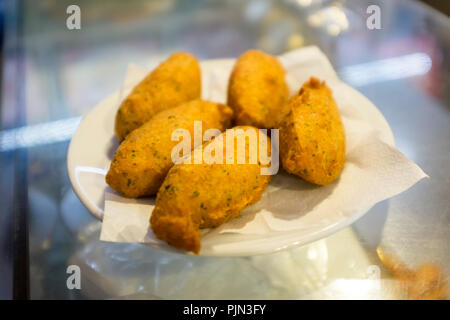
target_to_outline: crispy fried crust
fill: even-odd
[[[191,100],[200,98],[201,92],[201,73],[197,58],[187,53],[181,52],[172,55],[142,80],[122,103],[116,115],[115,126],[115,132],[120,142],[131,132],[142,125],[160,111],[178,106],[180,104]]]
[[[223,164],[208,164],[204,162],[200,164],[178,164],[171,168],[157,194],[156,203],[150,221],[151,226],[156,236],[177,248],[198,253],[200,249],[200,228],[216,227],[232,218],[237,217],[242,209],[258,201],[261,197],[271,178],[269,175],[261,175],[261,165],[258,152],[258,160],[253,164],[249,164],[249,140],[246,140],[246,159],[245,164],[238,164],[236,152],[238,143],[235,143],[234,163],[226,164],[226,156],[225,143],[228,132],[221,134],[224,143],[219,145],[223,150]],[[219,142],[221,138],[217,137],[211,142],[203,145],[203,151],[207,145]],[[247,126],[238,128],[258,132],[254,127]],[[267,155],[270,155],[270,139],[269,139]]]
[[[234,119],[236,125],[251,125],[261,128],[278,128],[280,122],[288,112],[287,106],[288,92],[288,88],[285,79],[285,71],[276,57],[269,55],[257,50],[249,50],[240,56],[235,65],[229,80],[228,93],[228,104],[234,111]]]
[[[160,112],[142,126],[130,133],[124,141],[119,145],[106,177],[106,182],[114,189],[126,197],[133,198],[155,194],[163,181],[166,174],[173,165],[171,154],[173,147],[179,143],[171,140],[172,133],[177,129],[182,128],[188,130],[191,136],[191,146],[194,147],[194,121],[202,121],[203,132],[211,128],[223,130],[231,125],[232,109],[225,105],[199,100],[194,100],[177,107]]]
[[[299,92],[289,100],[290,112],[281,124],[280,133],[280,156],[283,168],[290,173],[294,174],[309,182],[320,185],[326,185],[338,178],[345,163],[345,136],[344,129],[337,106],[332,96],[331,90],[321,81],[313,77],[305,83]]]

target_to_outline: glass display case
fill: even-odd
[[[67,28],[67,9],[72,1],[60,0],[32,1],[4,1],[3,17],[0,165],[2,176],[0,183],[0,298],[63,299],[421,299],[447,299],[450,270],[450,81],[449,76],[450,22],[448,17],[417,1],[304,0],[156,1],[94,1],[80,0],[81,29]],[[274,55],[309,45],[316,45],[327,54],[340,78],[361,92],[376,105],[390,124],[399,150],[419,165],[429,176],[406,192],[378,204],[354,224],[330,236],[307,245],[263,256],[219,258],[182,255],[154,249],[140,244],[111,243],[99,241],[101,222],[94,218],[81,203],[72,190],[66,168],[66,155],[70,139],[84,115],[106,96],[120,88],[130,61],[145,67],[177,50],[192,52],[201,60],[237,57],[247,49],[257,48]],[[81,290],[71,290],[66,286],[68,265],[79,265],[82,276]],[[380,8],[380,28],[369,26],[370,4]]]

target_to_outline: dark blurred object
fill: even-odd
[[[423,2],[440,11],[444,13],[448,16],[450,16],[450,1],[446,0],[420,0]]]

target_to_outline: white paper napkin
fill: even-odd
[[[418,166],[395,148],[391,130],[377,109],[361,94],[340,81],[326,56],[316,47],[307,47],[283,54],[280,59],[287,71],[286,78],[292,95],[312,75],[326,81],[331,88],[340,110],[346,133],[347,145],[346,153],[347,159],[344,169],[339,179],[330,185],[319,187],[303,181],[299,178],[285,173],[282,169],[274,178],[258,203],[242,211],[240,218],[234,219],[215,229],[202,231],[207,238],[224,233],[235,233],[251,235],[261,235],[269,232],[303,230],[320,223],[319,228],[331,228],[338,222],[351,217],[359,212],[367,210],[376,203],[394,196],[406,190],[423,178],[427,176]],[[107,188],[105,192],[105,205],[101,236],[101,240],[119,242],[159,243],[149,227],[149,221],[155,198],[134,200],[124,198]],[[228,80],[235,59],[205,61],[201,63],[202,71],[202,99],[225,103]],[[138,83],[148,71],[135,65],[130,65],[122,92],[123,98],[134,85]]]

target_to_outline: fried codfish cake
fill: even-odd
[[[173,165],[171,156],[172,150],[179,142],[171,139],[174,131],[181,128],[189,131],[191,139],[191,151],[194,146],[194,121],[202,121],[202,130],[214,129],[223,130],[231,125],[232,109],[225,105],[199,100],[193,100],[177,107],[160,112],[142,126],[130,133],[124,141],[119,145],[106,177],[107,184],[126,197],[133,198],[155,194],[163,181],[166,174]]]
[[[156,199],[156,204],[151,216],[150,224],[156,236],[177,248],[198,253],[200,249],[200,228],[216,227],[232,218],[237,217],[242,209],[259,201],[272,176],[261,174],[261,169],[270,162],[270,149],[266,149],[267,160],[261,161],[259,154],[259,148],[265,148],[264,141],[270,146],[270,139],[262,133],[263,137],[258,137],[259,130],[254,127],[245,126],[243,127],[234,127],[235,131],[228,130],[215,138],[212,142],[202,145],[203,159],[201,164],[177,164],[171,168],[159,190]],[[211,161],[204,155],[210,152],[223,161]],[[249,156],[251,142],[257,149],[253,156]],[[245,151],[245,156],[241,153],[243,161],[239,162],[238,150]],[[226,156],[227,148],[232,156],[227,165]],[[226,147],[227,136],[230,141],[236,142]],[[194,156],[196,149],[191,153],[191,161]],[[252,138],[245,139],[246,134]],[[262,145],[258,147],[260,140]],[[219,150],[223,150],[221,155]]]
[[[178,106],[180,104],[195,99],[199,99],[201,94],[201,73],[197,58],[187,53],[181,52],[172,55],[149,74],[135,87],[126,99],[122,102],[116,115],[115,126],[115,132],[120,142],[131,132],[142,125],[160,111]]]
[[[240,56],[237,61],[231,74],[228,87],[228,104],[234,111],[234,119],[236,125],[251,125],[261,128],[277,128],[280,122],[288,112],[286,103],[289,95],[287,85],[285,79],[285,71],[281,64],[276,57],[270,55],[257,50],[249,50]]]
[[[294,174],[309,182],[320,185],[327,185],[337,179],[343,168],[345,161],[345,136],[344,129],[337,106],[332,96],[331,90],[317,78],[311,77],[311,79],[303,85],[300,91],[289,100],[290,112],[282,122],[280,130],[280,156],[283,168],[290,173]]]

